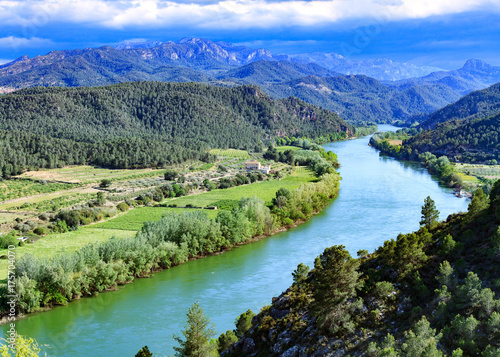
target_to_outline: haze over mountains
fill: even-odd
[[[399,63],[384,59],[358,61],[349,60],[335,53],[319,53],[288,55],[275,55],[266,49],[253,49],[224,42],[217,42],[195,38],[185,38],[180,41],[128,43],[121,44],[115,47],[106,46],[93,49],[53,51],[44,56],[38,56],[30,59],[26,56],[0,66],[0,94],[20,88],[36,86],[97,86],[133,81],[151,80],[167,82],[197,82],[228,87],[246,84],[258,85],[273,98],[293,96],[334,111],[350,122],[371,122],[420,121],[428,114],[458,100],[464,95],[476,89],[481,89],[500,81],[500,67],[492,66],[479,60],[469,60],[462,68],[452,71],[444,71],[431,67],[420,67],[407,63]]]

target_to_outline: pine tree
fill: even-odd
[[[136,357],[153,357],[152,353],[149,350],[148,346],[143,346],[145,347],[141,348],[135,356]]]
[[[203,314],[203,310],[198,301],[189,308],[187,315],[187,320],[188,324],[182,332],[184,336],[185,340],[175,335],[172,337],[178,342],[181,347],[173,347],[176,352],[176,356],[181,357],[207,357],[212,355],[216,346],[210,344],[210,339],[216,335],[215,326],[210,323],[210,319]]]
[[[424,200],[424,204],[422,207],[421,213],[422,215],[420,223],[421,226],[425,226],[429,230],[437,221],[439,217],[439,213],[440,213],[436,208],[435,203],[431,198],[430,196],[426,196],[428,197]]]

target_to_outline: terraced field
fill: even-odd
[[[141,169],[136,170],[116,169],[107,169],[99,168],[84,165],[80,166],[67,167],[40,171],[30,171],[23,174],[20,177],[42,180],[58,181],[76,183],[92,183],[101,181],[102,179],[119,180],[125,180],[156,176],[161,176],[165,170]]]

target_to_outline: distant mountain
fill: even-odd
[[[461,69],[454,71],[437,71],[423,77],[400,80],[396,82],[371,80],[360,75],[349,75],[340,80],[341,73],[366,73],[379,78],[399,78],[428,72],[431,68],[424,69],[408,64],[401,64],[383,59],[372,61],[360,61],[348,60],[338,54],[274,55],[266,49],[253,49],[220,41],[216,42],[197,38],[185,38],[178,42],[130,42],[119,45],[115,48],[107,46],[93,49],[53,51],[46,55],[30,58],[23,56],[12,62],[0,66],[0,94],[10,92],[16,89],[37,86],[59,86],[63,87],[98,86],[135,81],[196,82],[228,87],[244,84],[253,84],[261,86],[265,92],[275,98],[282,98],[292,95],[314,104],[333,110],[352,121],[392,122],[398,120],[403,120],[410,124],[415,121],[422,122],[427,114],[457,100],[474,89],[483,88],[500,80],[500,69],[477,60],[470,60]]]
[[[462,95],[466,95],[472,91],[485,88],[495,83],[500,82],[500,67],[490,65],[480,60],[472,59],[466,62],[463,67],[457,70],[447,71],[442,71],[434,72],[424,77],[407,79],[385,84],[400,88],[405,88],[420,84],[443,84]]]
[[[436,71],[442,70],[436,67],[423,66],[419,66],[409,63],[399,63],[383,58],[372,60],[358,60],[348,59],[336,53],[326,53],[314,52],[312,53],[299,54],[289,56],[289,60],[300,63],[315,63],[328,69],[345,74],[359,74],[369,76],[381,80],[391,81],[424,76]]]
[[[106,85],[129,81],[152,80],[175,82],[202,82],[207,80],[211,77],[205,73],[190,68],[173,65],[156,58],[150,58],[134,50],[118,50],[111,47],[100,47],[102,48],[66,51],[54,51],[44,56],[38,56],[31,59],[25,57],[6,65],[0,69],[0,88],[20,88],[36,86],[61,86],[65,87]]]
[[[500,82],[485,89],[481,90],[475,91],[463,97],[458,101],[432,113],[426,117],[426,120],[419,125],[425,129],[434,128],[440,123],[448,121],[453,119],[466,120],[478,118],[484,118],[495,114],[500,113]]]
[[[307,76],[316,76],[321,77],[338,76],[342,74],[324,68],[316,64],[312,63],[303,64],[284,61],[283,62],[271,61],[254,62],[238,68],[230,70],[216,78],[239,83],[263,85],[282,82]]]
[[[339,76],[324,78],[310,76],[286,82],[263,86],[263,91],[276,98],[294,96],[303,99],[308,102],[334,111],[342,117],[351,122],[362,122],[371,121],[379,123],[392,122],[399,120],[405,120],[418,113],[429,113],[461,97],[443,85],[421,85],[402,90],[393,89],[370,77],[359,75]]]

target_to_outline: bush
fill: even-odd
[[[130,208],[128,204],[124,202],[122,202],[117,205],[117,209],[121,211],[122,212],[126,211]]]
[[[42,235],[46,235],[48,233],[48,229],[45,227],[38,227],[32,231],[36,234],[41,236]]]
[[[168,181],[172,181],[174,180],[178,177],[178,173],[176,171],[172,170],[167,170],[164,175],[164,179]]]
[[[11,235],[8,235],[4,236],[0,236],[0,249],[7,249],[9,245],[19,246],[18,245],[18,241],[15,236]]]
[[[109,179],[103,179],[100,184],[99,187],[104,188],[110,187],[112,183],[113,182]]]

